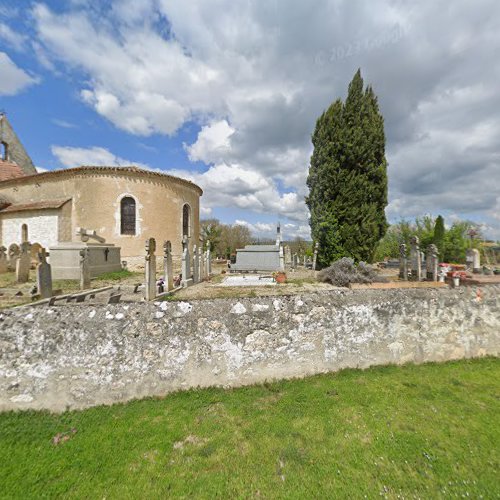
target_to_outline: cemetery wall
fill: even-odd
[[[379,364],[436,361],[500,354],[500,286],[480,288],[368,290],[339,290],[295,296],[111,305],[105,306],[71,305],[7,310],[0,313],[0,409],[46,408],[57,411],[107,404],[199,386],[236,386],[280,378],[297,377],[349,367],[366,367]]]

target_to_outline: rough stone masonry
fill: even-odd
[[[174,390],[210,385],[235,386],[279,378],[302,376],[349,367],[365,367],[378,364],[435,361],[500,354],[500,286],[480,288],[372,290],[339,290],[295,296],[111,305],[103,306],[71,305],[43,308],[28,307],[4,311],[0,315],[0,410],[42,408],[60,411],[69,408],[81,408],[167,393]]]

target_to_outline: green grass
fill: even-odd
[[[0,415],[0,498],[72,497],[79,498],[165,498],[169,497],[234,498],[379,498],[437,498],[441,497],[498,498],[500,494],[499,476],[500,458],[500,360],[491,358],[477,360],[415,366],[374,368],[366,371],[349,370],[300,380],[278,382],[232,390],[209,389],[175,393],[163,399],[150,399],[118,405],[56,415],[45,412],[13,412]],[[55,445],[51,439],[57,434],[67,432],[70,439]]]

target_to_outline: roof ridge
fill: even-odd
[[[23,177],[16,178],[0,181],[0,185],[9,183],[24,181],[36,178],[41,178],[60,175],[67,173],[76,173],[93,170],[98,170],[121,171],[128,172],[143,173],[148,175],[172,179],[196,188],[200,191],[200,195],[202,195],[203,191],[200,186],[189,180],[166,173],[142,168],[135,165],[120,166],[110,165],[79,165],[81,166],[53,170],[39,173],[26,175]]]

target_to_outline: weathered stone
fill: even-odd
[[[288,297],[264,297],[181,302],[101,305],[71,304],[48,308],[32,307],[4,310],[0,316],[0,345],[16,347],[3,350],[0,374],[0,410],[34,408],[44,408],[61,411],[156,395],[190,387],[215,385],[236,386],[278,378],[296,377],[351,367],[450,360],[458,358],[500,354],[500,286],[488,287],[346,291],[334,290]]]
[[[480,254],[479,250],[478,250],[474,248],[470,248],[472,249],[467,249],[466,254],[466,261],[469,267],[472,268],[473,273],[480,273],[481,271],[481,263]]]
[[[182,286],[187,287],[193,284],[193,280],[191,272],[191,260],[189,248],[189,241],[187,236],[185,235],[182,240],[183,250],[181,267],[182,281]]]
[[[426,262],[426,276],[427,280],[436,281],[438,280],[438,250],[436,245],[430,244],[427,249]]]
[[[8,271],[8,261],[6,251],[7,251],[6,247],[2,246],[0,246],[0,273],[4,273]]]
[[[164,250],[164,279],[166,290],[167,291],[173,290],[173,275],[172,252],[172,246],[170,241],[166,241],[163,246]]]
[[[29,242],[21,242],[21,248],[19,256],[16,263],[16,278],[18,283],[26,283],[29,279],[29,273],[31,265],[31,255],[30,250],[31,246]]]
[[[38,292],[41,298],[43,299],[52,297],[53,292],[52,287],[52,280],[51,265],[47,263],[46,257],[47,257],[45,249],[42,248],[40,252],[38,252],[38,258],[39,262],[36,269],[37,277],[37,282]]]
[[[199,283],[200,279],[199,270],[200,267],[199,256],[197,245],[193,245],[193,280],[194,284]]]
[[[145,271],[145,299],[148,301],[153,300],[156,296],[156,257],[155,253],[156,249],[156,242],[154,238],[149,238],[146,242]]]
[[[412,279],[416,281],[420,281],[422,275],[421,260],[421,256],[419,243],[419,239],[416,235],[410,238],[410,253],[411,273]]]
[[[90,288],[91,284],[91,279],[89,259],[89,252],[88,248],[83,248],[79,250],[80,260],[80,289],[83,290]]]

